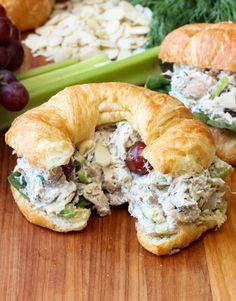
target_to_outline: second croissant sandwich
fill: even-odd
[[[236,50],[236,23],[225,22],[214,24],[190,24],[181,27],[168,34],[161,45],[159,55],[160,59],[164,62],[174,63],[173,67],[173,71],[166,74],[171,76],[171,89],[170,94],[183,102],[194,114],[198,118],[211,126],[212,132],[217,148],[217,153],[224,161],[236,166],[236,64],[235,56]]]
[[[224,178],[232,167],[215,157],[215,149],[210,131],[204,124],[196,119],[182,103],[172,97],[128,84],[116,83],[105,83],[103,84],[92,84],[70,87],[60,92],[44,104],[23,114],[15,120],[6,135],[6,141],[14,150],[18,157],[16,166],[9,179],[14,197],[20,209],[27,219],[33,223],[58,231],[80,230],[86,226],[92,208],[96,209],[99,214],[104,216],[110,213],[110,207],[128,202],[128,211],[137,219],[136,226],[139,241],[148,250],[159,255],[175,253],[195,240],[206,230],[221,226],[226,219],[225,183]]]

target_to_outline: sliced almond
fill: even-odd
[[[57,4],[48,21],[42,26],[36,29],[36,34],[29,35],[24,42],[32,51],[34,56],[43,54],[47,59],[57,61],[76,56],[83,60],[98,54],[102,51],[107,52],[111,60],[117,59],[119,51],[119,58],[125,57],[131,54],[146,42],[146,37],[149,30],[152,13],[149,9],[139,5],[134,6],[127,1],[113,0],[72,0]]]
[[[102,166],[108,166],[111,162],[111,156],[108,149],[104,146],[101,144],[96,144],[95,151],[95,159],[98,164]]]

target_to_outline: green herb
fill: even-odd
[[[27,185],[27,184],[24,177],[20,173],[16,171],[17,172],[13,172],[9,177],[8,175],[8,180],[11,185],[21,193],[24,197],[28,199],[28,197],[25,193],[24,190]]]
[[[211,93],[211,97],[214,98],[220,95],[221,92],[228,86],[229,82],[229,78],[227,76],[223,76],[218,82],[214,88],[213,89]]]
[[[44,185],[45,181],[45,180],[43,176],[41,175],[37,175],[37,176]]]
[[[235,0],[207,0],[209,1],[201,0],[133,0],[129,0],[133,4],[140,4],[144,6],[149,7],[153,12],[153,16],[151,25],[151,29],[149,35],[149,39],[147,47],[152,47],[161,43],[164,38],[168,33],[176,28],[181,26],[185,24],[194,23],[214,23],[222,21],[236,21],[236,17]]]

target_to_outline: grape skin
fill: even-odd
[[[19,111],[24,108],[27,104],[29,99],[29,95],[28,92],[24,86],[19,82],[15,81],[2,86],[0,89],[0,99],[1,103],[7,110],[12,111]]]
[[[11,71],[15,71],[20,67],[23,62],[24,57],[24,53],[23,48],[20,42],[20,32],[11,21],[11,20],[7,18],[7,14],[5,8],[0,4],[0,70],[0,102],[7,110],[14,111],[18,111],[24,108],[28,102],[29,98],[28,92],[24,86],[19,82],[17,80],[15,76]],[[7,70],[1,68],[3,68],[9,69]]]
[[[153,168],[149,162],[142,156],[142,153],[143,149],[147,146],[141,141],[137,141],[130,149],[128,152],[126,160],[126,164],[130,171],[140,175],[144,175],[150,172],[151,168],[152,170]]]

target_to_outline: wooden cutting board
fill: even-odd
[[[199,300],[217,300],[221,301],[236,300],[236,196],[229,196],[228,220],[218,232],[210,231],[197,241],[177,255],[158,257],[144,250],[137,242],[133,218],[129,215],[125,206],[113,209],[110,216],[103,218],[93,215],[86,229],[81,232],[65,234],[57,233],[31,224],[22,216],[12,198],[6,178],[15,165],[15,159],[10,148],[4,144],[4,135],[2,131],[0,138],[0,221],[1,228],[0,237],[0,301],[27,301],[90,300],[114,301],[139,300]],[[42,58],[34,59],[27,53],[24,68],[26,69],[43,63]],[[232,182],[231,189],[236,192],[236,173],[228,181]]]

